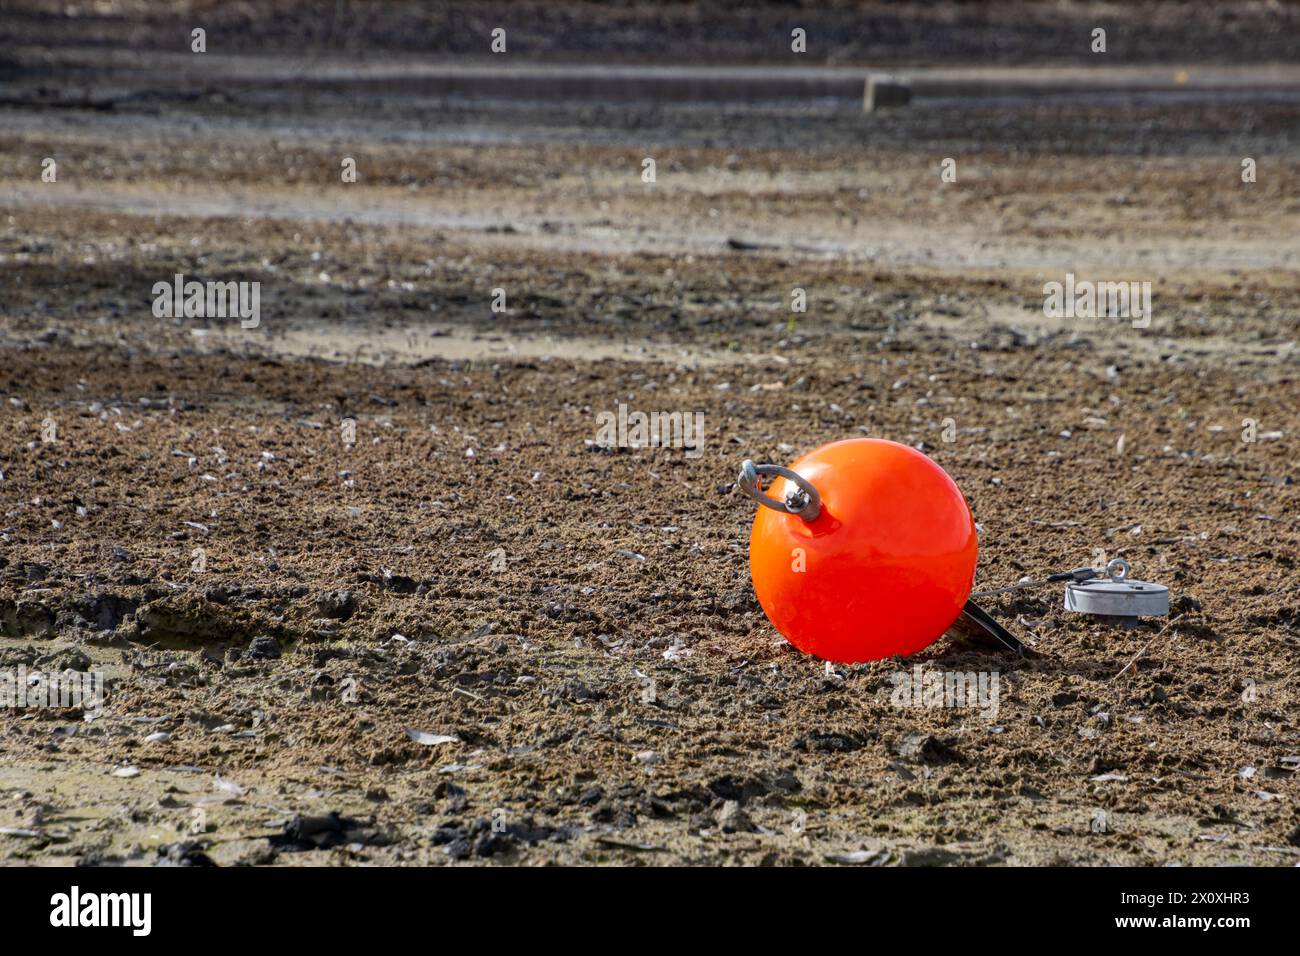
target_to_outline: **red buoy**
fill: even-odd
[[[812,451],[787,468],[746,462],[738,484],[765,505],[755,517],[750,540],[750,570],[758,600],[776,629],[801,651],[835,662],[854,663],[919,652],[945,633],[961,612],[971,591],[977,556],[977,537],[972,514],[960,490],[942,468],[917,450],[895,442],[866,438],[834,442]],[[766,496],[757,482],[762,475],[779,475],[771,489],[777,500]]]

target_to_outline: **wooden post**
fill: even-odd
[[[911,87],[903,80],[883,75],[869,75],[865,82],[863,106],[863,112],[871,112],[881,108],[906,106],[911,100]]]

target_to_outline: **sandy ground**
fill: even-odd
[[[0,710],[0,859],[10,862],[182,863],[1293,864],[1299,861],[1297,678],[1300,674],[1297,331],[1300,326],[1300,106],[1288,96],[1188,102],[934,102],[871,117],[839,104],[629,105],[453,101],[328,86],[191,93],[153,77],[106,72],[91,85],[123,95],[113,109],[50,108],[13,81],[0,129],[0,668],[101,670],[109,681],[104,711],[91,721],[74,709]],[[1171,586],[1173,614],[1124,627],[1065,613],[1054,587],[987,600],[990,611],[1035,648],[1023,659],[942,640],[914,658],[829,668],[786,645],[755,603],[745,555],[753,507],[731,487],[742,458],[785,463],[826,441],[862,434],[908,442],[934,457],[963,488],[981,528],[980,589],[1124,556],[1136,576]],[[1042,285],[1065,275],[1152,282],[1153,322],[1045,318]],[[261,282],[261,322],[154,318],[152,286],[175,275]],[[637,409],[704,413],[703,451],[594,448],[599,412]],[[998,712],[894,706],[891,674],[914,667],[999,674]],[[342,157],[357,159],[358,183],[340,182]],[[943,158],[957,159],[958,182],[940,182]],[[57,158],[58,182],[40,181],[45,156]],[[1257,182],[1241,182],[1241,158],[1257,160]],[[807,292],[807,313],[790,312],[793,289]],[[643,158],[656,158],[656,183],[641,181]]]

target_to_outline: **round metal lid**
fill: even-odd
[[[1134,580],[1127,578],[1129,567],[1124,559],[1114,559],[1106,566],[1108,577],[1066,583],[1064,605],[1068,611],[1114,616],[1162,616],[1169,613],[1168,587],[1158,584]]]
[[[1169,592],[1165,585],[1126,579],[1118,581],[1114,580],[1100,579],[1082,582],[1071,582],[1066,585],[1064,604],[1066,610],[1077,612],[1115,616],[1162,616],[1169,613]]]

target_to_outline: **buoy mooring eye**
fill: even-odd
[[[791,469],[771,464],[755,465],[752,460],[746,459],[742,464],[737,484],[747,495],[763,506],[785,513],[796,515],[808,522],[816,520],[821,510],[821,498],[815,486]],[[763,490],[759,480],[760,476],[778,476],[786,479],[794,484],[782,501],[769,497]]]

